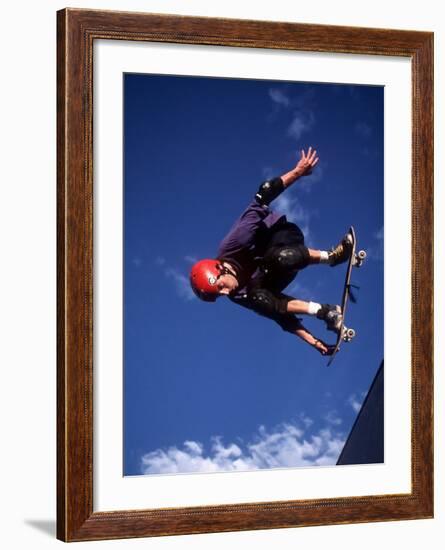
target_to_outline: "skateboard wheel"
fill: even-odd
[[[349,340],[355,337],[355,330],[351,328],[350,328],[346,330],[346,335]]]
[[[359,260],[363,261],[367,256],[367,254],[365,250],[360,250],[357,255],[359,259]]]

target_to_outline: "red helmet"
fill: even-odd
[[[203,259],[193,265],[190,274],[190,280],[191,286],[195,294],[203,301],[214,302],[218,295],[218,290],[217,283],[218,277],[223,273],[223,268],[220,261],[212,259]]]

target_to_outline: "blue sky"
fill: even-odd
[[[124,475],[222,471],[325,465],[334,464],[383,357],[383,87],[129,74],[124,79]],[[296,337],[282,331],[278,325],[222,298],[212,305],[195,299],[187,279],[192,262],[204,257],[214,257],[220,241],[267,177],[283,174],[296,164],[301,148],[316,147],[321,161],[312,175],[298,181],[271,205],[303,228],[309,247],[327,249],[336,244],[351,224],[356,228],[359,248],[366,248],[369,257],[363,268],[353,271],[353,283],[360,286],[358,303],[349,306],[347,324],[357,330],[355,341],[344,345],[330,368],[326,359]],[[285,291],[298,298],[324,303],[340,303],[345,267],[308,266]],[[333,343],[334,339],[320,320],[304,317],[303,322],[316,336]]]

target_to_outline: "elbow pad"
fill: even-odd
[[[282,180],[279,176],[270,180],[263,182],[259,188],[255,196],[256,200],[259,204],[268,206],[271,202],[281,194],[285,188]]]

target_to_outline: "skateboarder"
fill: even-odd
[[[310,175],[318,162],[317,152],[310,147],[307,153],[302,149],[300,159],[294,168],[280,177],[273,178],[261,184],[254,198],[220,244],[216,258],[200,260],[191,267],[190,280],[193,291],[202,301],[213,302],[220,296],[227,296],[231,301],[254,311],[277,322],[282,329],[301,338],[323,355],[331,355],[334,348],[311,334],[296,316],[302,314],[313,315],[326,322],[328,330],[339,331],[342,319],[340,306],[303,301],[287,295],[282,292],[293,280],[300,270],[314,264],[324,264],[335,266],[348,260],[351,252],[351,244],[346,235],[337,246],[329,251],[311,249],[305,246],[303,233],[297,225],[288,221],[286,216],[271,210],[269,206],[282,192],[301,177]]]

